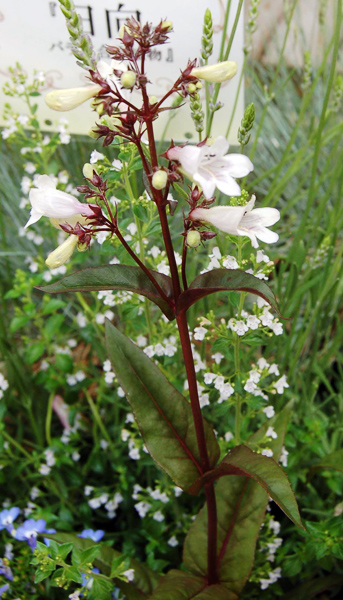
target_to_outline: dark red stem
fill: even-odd
[[[203,421],[199,399],[193,355],[189,333],[186,313],[182,310],[176,317],[185,366],[189,388],[189,393],[198,446],[202,469],[205,474],[211,467],[208,454]],[[205,486],[208,516],[208,545],[207,549],[208,561],[208,581],[210,585],[218,582],[216,554],[217,556],[217,518],[216,501],[213,482]],[[173,248],[166,211],[166,201],[162,191],[153,189],[151,185],[152,192],[158,209],[164,241],[172,277],[175,305],[181,292],[180,281]],[[159,168],[152,121],[153,113],[150,107],[145,83],[141,87],[144,110],[143,117],[146,124],[152,166],[153,170]],[[145,53],[143,51],[141,62],[141,73],[144,74]],[[146,172],[148,177],[151,172]]]

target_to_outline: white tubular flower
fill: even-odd
[[[52,109],[58,111],[68,111],[77,107],[91,98],[96,96],[102,89],[100,85],[96,84],[91,84],[84,86],[75,88],[60,90],[54,90],[48,93],[45,97],[46,104]]]
[[[218,83],[226,81],[232,78],[237,72],[237,64],[232,61],[226,61],[212,65],[208,65],[201,67],[193,68],[191,72],[191,76],[201,79],[211,83]]]
[[[167,158],[170,160],[176,160],[180,162],[183,169],[196,182],[200,185],[207,200],[212,197],[216,187],[222,192],[229,196],[240,196],[241,192],[240,188],[234,178],[240,178],[246,176],[255,168],[249,158],[242,154],[231,154],[225,155],[229,147],[228,141],[223,136],[219,136],[211,146],[205,145],[201,147],[188,145],[183,147],[175,146],[167,151]]]
[[[45,262],[46,265],[51,269],[57,268],[61,266],[70,258],[74,251],[77,245],[78,241],[78,237],[75,235],[70,235],[68,238],[51,253],[50,253]]]
[[[32,207],[29,219],[24,228],[26,228],[39,220],[43,216],[49,217],[55,219],[61,219],[61,222],[68,222],[68,218],[78,215],[82,215],[89,217],[94,215],[90,204],[85,204],[80,202],[70,194],[56,189],[56,185],[52,179],[47,175],[42,175],[37,178],[36,185],[38,189],[34,188],[30,190],[29,198]]]
[[[256,198],[254,194],[248,204],[244,206],[217,206],[209,209],[199,208],[194,209],[190,214],[190,218],[194,221],[203,221],[211,224],[220,230],[232,235],[246,236],[250,238],[253,247],[258,248],[258,239],[266,243],[273,243],[277,242],[279,237],[277,233],[266,228],[273,225],[280,219],[280,214],[277,209],[268,207],[253,209]]]

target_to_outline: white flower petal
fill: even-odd
[[[56,184],[52,178],[48,175],[40,175],[36,178],[35,183],[36,187],[40,189],[47,189],[45,188],[52,189],[56,189]]]
[[[254,232],[255,233],[257,238],[266,243],[275,243],[279,240],[279,235],[277,233],[270,230],[264,227],[260,229],[259,229]]]
[[[269,207],[265,207],[263,208],[257,208],[252,211],[251,215],[258,218],[259,223],[264,226],[268,227],[273,225],[280,220],[280,213],[277,209]]]
[[[215,189],[216,186],[215,181],[210,175],[203,176],[202,174],[196,173],[193,177],[194,181],[198,183],[201,187],[206,198],[208,199],[212,197],[214,193]]]
[[[223,158],[226,164],[228,172],[232,177],[236,177],[240,178],[245,176],[249,174],[254,168],[253,164],[248,157],[242,154],[229,154]]]
[[[223,194],[230,196],[241,196],[241,188],[237,183],[227,172],[223,172],[221,175],[216,177],[216,181],[217,187]],[[206,194],[205,195],[207,198]]]

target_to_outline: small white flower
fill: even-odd
[[[232,256],[228,255],[223,261],[222,263],[223,267],[227,268],[228,269],[238,269],[239,267],[237,260]]]
[[[283,445],[282,449],[280,459],[279,458],[281,464],[285,467],[287,467],[288,461],[288,457],[289,453]]]
[[[273,427],[269,427],[266,432],[266,436],[269,437],[274,438],[272,439],[277,439],[277,434],[274,428]]]
[[[259,263],[263,262],[268,263],[270,259],[269,258],[262,250],[258,250],[256,254],[256,262]]]
[[[260,323],[260,319],[255,315],[249,315],[247,318],[247,327],[252,330],[254,330],[258,329]]]
[[[169,160],[176,160],[180,162],[182,167],[190,176],[195,182],[199,183],[203,190],[204,195],[208,199],[212,197],[216,187],[222,192],[229,196],[238,196],[242,193],[234,178],[240,178],[245,176],[252,171],[254,167],[249,158],[242,154],[233,154],[225,155],[229,147],[228,141],[223,136],[219,136],[211,146],[205,145],[201,147],[188,145],[183,147],[176,146],[167,151],[167,155]],[[196,216],[193,220],[198,220]]]
[[[233,438],[234,437],[232,433],[230,432],[226,432],[224,436],[224,438],[226,442],[230,442]]]
[[[130,568],[131,569],[128,569],[122,573],[127,579],[129,582],[134,580],[134,573],[135,573],[134,569]]]
[[[274,534],[277,535],[280,531],[281,526],[279,522],[274,520],[275,519],[270,519],[269,524],[269,528],[273,530]]]
[[[204,381],[206,385],[212,384],[215,379],[216,379],[217,375],[209,372],[210,373],[205,373],[204,377]]]
[[[245,236],[249,237],[254,248],[258,247],[258,239],[266,243],[273,243],[277,242],[279,237],[277,233],[269,230],[268,227],[274,225],[280,218],[280,214],[278,210],[274,208],[268,207],[253,209],[256,199],[254,194],[246,206],[217,206],[210,208],[196,208],[190,214],[190,218],[194,221],[203,221],[211,224],[218,229],[232,235]]]
[[[284,374],[280,379],[273,383],[273,387],[276,389],[279,394],[282,394],[284,391],[284,389],[289,387],[289,385],[286,380],[286,376]]]
[[[219,351],[210,357],[215,361],[216,364],[220,364],[221,360],[225,357]]]
[[[271,449],[265,448],[267,449],[263,449],[261,453],[264,456],[268,457],[272,457],[273,455],[273,451]]]
[[[278,366],[277,364],[273,364],[269,366],[268,372],[269,374],[273,374],[277,376],[279,376],[280,373],[279,372]]]
[[[153,515],[153,519],[157,521],[158,522],[162,522],[165,518],[162,512],[160,511],[156,511]]]
[[[43,475],[48,475],[50,473],[51,469],[47,464],[43,464],[39,469],[39,472]]]
[[[275,415],[275,411],[273,406],[270,405],[270,406],[265,407],[262,411],[266,416],[267,418],[271,418]]]
[[[147,502],[142,501],[138,503],[134,505],[134,506],[138,513],[141,518],[144,518],[151,507],[151,506],[152,505]]]
[[[169,539],[167,543],[172,547],[176,547],[178,544],[177,538],[175,536],[175,535],[173,536]]]
[[[202,341],[205,339],[205,336],[207,332],[207,329],[203,327],[196,327],[194,330],[194,336],[193,336],[195,340]]]

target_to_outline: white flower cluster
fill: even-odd
[[[121,438],[123,442],[128,442],[128,446],[129,450],[128,455],[133,460],[140,460],[140,448],[147,453],[148,452],[145,446],[142,446],[140,439],[135,437],[135,433],[125,428],[121,430]],[[133,413],[128,413],[126,417],[126,423],[134,423],[135,421]]]
[[[97,298],[103,301],[104,305],[111,307],[117,305],[123,304],[132,299],[132,292],[124,291],[120,291],[114,292],[110,290],[107,290],[98,292]]]
[[[121,502],[124,500],[123,496],[117,491],[111,498],[110,493],[104,492],[97,496],[93,496],[88,502],[89,506],[94,510],[95,510],[103,506],[107,511],[107,517],[112,520],[116,515],[116,511]],[[90,496],[94,491],[94,487],[90,486],[86,486],[84,490],[85,496]]]
[[[55,465],[56,461],[55,456],[53,450],[47,448],[44,452],[46,463],[47,464],[42,464],[39,469],[39,472],[43,475],[47,475],[51,472],[51,467]]]
[[[210,404],[209,399],[209,393],[203,393],[205,389],[206,388],[197,382],[197,387],[199,398],[199,403],[201,408]],[[185,380],[184,385],[184,389],[187,390],[189,389],[189,385],[187,380]]]
[[[263,387],[264,391],[257,385],[261,379],[271,375],[280,376],[278,365],[274,364],[269,364],[262,356],[257,362],[257,368],[250,370],[246,379],[244,386],[245,391],[255,396],[259,396],[268,401],[268,396],[265,391],[275,394],[277,393],[282,394],[285,389],[289,387],[285,375],[284,375],[266,387]],[[270,405],[264,408],[263,411],[268,418],[272,418],[275,414],[274,407]]]
[[[263,577],[260,581],[260,586],[262,590],[264,590],[281,578],[281,568],[279,567],[269,573],[269,578],[267,579],[263,579]]]
[[[2,399],[4,395],[4,392],[8,389],[9,385],[8,381],[5,378],[1,372],[0,374],[0,399]]]
[[[169,338],[165,338],[162,343],[158,343],[155,345],[149,345],[144,348],[143,352],[150,358],[155,356],[159,357],[164,356],[172,357],[176,354],[177,350],[177,346],[176,345],[177,341],[175,336],[171,335]],[[143,336],[140,336],[140,345],[137,338],[137,344],[143,347],[142,340]]]
[[[138,500],[134,506],[139,515],[142,519],[146,517],[149,512],[149,517],[158,522],[161,522],[165,520],[165,516],[162,511],[163,505],[167,505],[170,500],[166,492],[161,490],[159,486],[154,489],[150,487],[143,489],[139,484],[135,484],[134,487],[132,497],[134,500]],[[175,535],[168,540],[168,544],[172,547],[178,546],[178,542]],[[174,491],[175,496],[178,496],[182,493],[181,489],[175,486]],[[160,506],[156,503],[161,503]]]
[[[239,336],[244,336],[249,330],[255,330],[264,327],[269,327],[275,335],[281,335],[283,332],[283,326],[277,317],[274,317],[267,306],[262,307],[265,303],[264,299],[258,298],[257,305],[262,308],[258,315],[254,314],[249,314],[247,311],[243,310],[239,318],[231,318],[228,323],[227,328],[234,332]]]
[[[68,120],[64,118],[60,118],[58,123],[57,130],[59,134],[60,143],[65,145],[70,143],[71,138],[70,134],[67,133]]]
[[[209,254],[210,262],[206,269],[200,272],[205,273],[214,269],[221,268],[234,269],[238,269],[239,265],[236,259],[232,255],[222,256],[222,255],[218,247],[214,247],[211,254]]]
[[[68,374],[66,380],[67,378],[67,381],[68,385],[73,386],[80,382],[82,382],[86,377],[85,373],[81,370],[79,370],[74,374]]]
[[[114,313],[110,310],[106,310],[105,313],[97,313],[95,316],[95,322],[98,324],[102,325],[105,323],[105,319],[112,321],[114,317]]]
[[[231,383],[225,380],[224,376],[215,374],[215,373],[208,372],[204,374],[204,382],[207,386],[213,384],[215,389],[219,391],[219,397],[217,401],[219,405],[230,397],[230,396],[234,394],[234,388]]]
[[[288,457],[289,453],[286,449],[284,445],[282,448],[281,455],[279,460],[281,464],[285,467],[287,467],[288,461]]]

